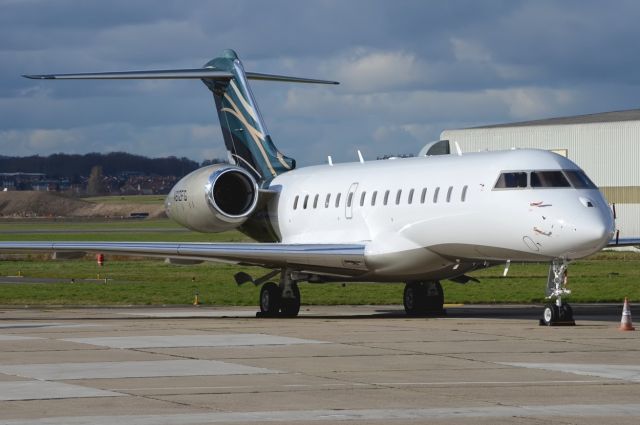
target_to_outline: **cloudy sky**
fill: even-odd
[[[312,86],[253,81],[252,88],[273,139],[280,150],[303,165],[324,162],[329,154],[337,161],[355,161],[357,148],[369,159],[382,154],[414,153],[446,129],[640,107],[640,57],[638,53],[640,1],[522,1],[330,0],[324,1],[162,0],[0,0],[0,155],[20,155],[124,151],[153,157],[175,155],[199,160],[226,156],[212,97],[200,81],[35,81],[21,78],[20,74],[80,72],[199,67],[228,47],[237,51],[247,70],[338,80],[340,86]]]

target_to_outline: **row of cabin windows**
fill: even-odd
[[[414,189],[410,189],[407,198],[407,204],[413,204],[415,198],[417,203],[418,195]],[[391,194],[391,190],[386,190],[382,195],[382,204],[385,206],[389,205]],[[427,188],[423,188],[419,195],[421,205],[427,202]],[[370,198],[370,205],[375,207],[378,197],[378,191],[372,191]],[[304,195],[302,202],[302,209],[306,209],[310,207],[310,195]],[[403,189],[399,189],[395,194],[395,205],[400,205],[402,198]],[[466,202],[468,187],[466,184],[462,189],[460,196],[460,202]],[[452,201],[454,187],[450,186],[446,192],[446,202],[448,203]],[[437,203],[440,193],[440,187],[436,187],[431,198],[433,203]],[[363,191],[360,195],[359,202],[360,207],[364,207],[366,203],[367,192]],[[318,208],[318,204],[321,196],[317,193],[312,199],[312,209]],[[350,192],[347,197],[347,207],[351,207],[353,204],[355,192]],[[324,202],[324,208],[329,208],[331,204],[331,193],[327,193]],[[334,202],[334,208],[340,207],[341,193],[337,193]],[[299,204],[300,196],[296,195],[294,199],[293,210],[297,209]]]

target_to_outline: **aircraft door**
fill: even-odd
[[[347,194],[345,206],[345,219],[352,219],[353,215],[353,206],[356,201],[355,198],[356,191],[358,186],[358,182],[352,183]]]

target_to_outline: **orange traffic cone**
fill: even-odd
[[[631,331],[635,330],[635,329],[632,324],[632,320],[631,315],[629,304],[627,298],[625,297],[620,328],[619,329],[623,331]]]

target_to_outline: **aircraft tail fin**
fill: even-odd
[[[221,56],[210,61],[202,68],[188,69],[139,71],[68,74],[23,75],[31,79],[200,79],[213,94],[226,147],[231,161],[252,173],[260,183],[268,182],[277,175],[295,168],[295,160],[284,155],[276,148],[267,130],[248,83],[248,79],[270,81],[322,84],[339,84],[334,81],[300,78],[280,75],[246,72],[234,50],[225,50]]]
[[[269,134],[247,80],[251,79],[273,81],[308,83],[334,84],[334,82],[257,73],[245,72],[242,64],[233,50],[225,50],[222,56],[208,62],[204,67],[223,71],[232,74],[232,78],[226,80],[203,78],[202,80],[213,94],[226,146],[232,160],[238,165],[242,166],[255,174],[259,180],[268,181],[277,175],[295,168],[295,160],[284,155],[276,148]]]

